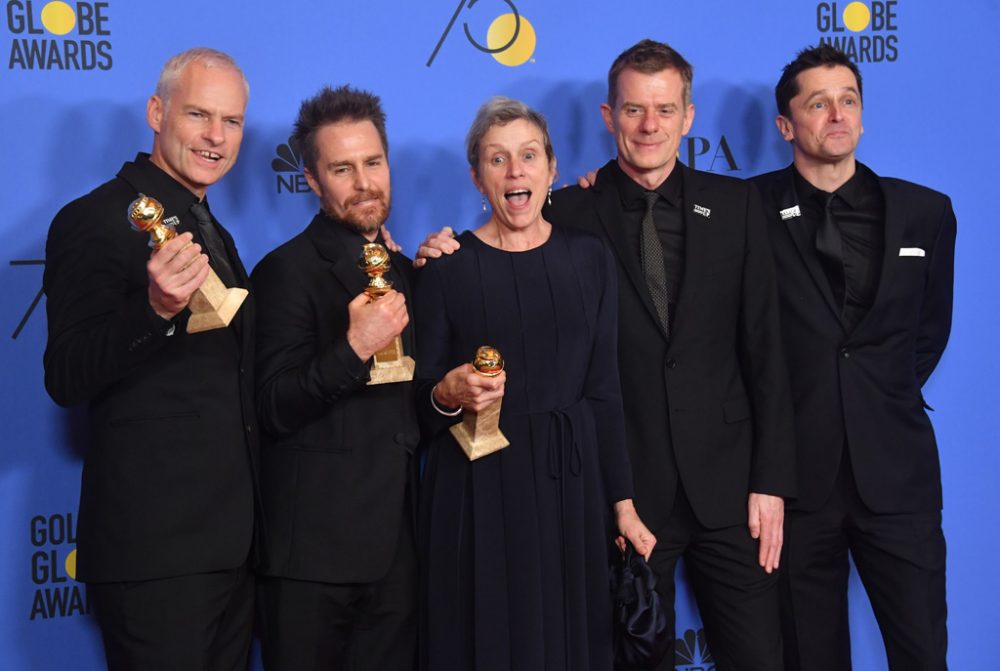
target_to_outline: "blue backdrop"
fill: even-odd
[[[46,330],[41,284],[46,228],[60,206],[106,180],[138,150],[152,147],[143,109],[164,60],[181,49],[206,44],[232,53],[253,85],[242,155],[232,173],[210,191],[214,211],[234,235],[248,269],[265,253],[303,229],[316,208],[287,139],[299,102],[324,84],[350,83],[380,93],[387,111],[393,184],[392,232],[411,254],[426,232],[446,224],[461,230],[475,226],[481,216],[479,195],[469,182],[463,136],[478,104],[495,93],[521,98],[548,115],[563,181],[601,165],[615,150],[599,116],[608,65],[623,48],[646,36],[669,42],[695,64],[695,123],[679,157],[698,168],[745,177],[785,165],[791,156],[774,127],[773,82],[796,50],[823,39],[837,43],[859,61],[865,80],[865,133],[858,156],[880,174],[915,180],[951,195],[959,221],[954,327],[949,348],[926,389],[942,454],[948,563],[950,662],[953,669],[993,669],[999,648],[994,628],[1000,618],[997,526],[1000,423],[990,381],[1000,376],[993,338],[1000,325],[995,281],[1000,232],[988,200],[1000,143],[994,125],[1000,98],[992,81],[1000,62],[1000,7],[996,0],[971,0],[955,5],[907,0],[850,2],[702,0],[698,2],[489,0],[246,3],[233,0],[154,2],[8,0],[0,29],[0,118],[6,154],[0,178],[2,273],[0,300],[3,442],[0,458],[0,655],[4,669],[100,669],[104,661],[83,585],[75,582],[75,529],[81,463],[80,412],[57,409],[43,391],[41,362]],[[851,599],[855,668],[864,671],[886,667],[879,633],[859,583],[852,580]],[[689,593],[682,589],[677,604],[682,669],[711,669],[711,660],[697,644],[698,616]],[[87,253],[87,231],[80,230],[80,253]]]

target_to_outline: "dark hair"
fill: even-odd
[[[691,92],[693,77],[693,67],[676,51],[668,45],[648,39],[644,39],[623,52],[615,59],[608,73],[608,105],[614,108],[618,91],[618,78],[622,71],[629,68],[644,74],[655,74],[668,69],[674,69],[680,74],[684,85],[684,105],[691,104]]]
[[[818,67],[825,67],[844,66],[851,70],[855,77],[859,95],[863,105],[862,84],[862,76],[858,67],[843,51],[829,44],[822,43],[818,46],[805,48],[797,54],[796,58],[785,66],[781,76],[775,88],[775,98],[779,114],[788,118],[790,117],[790,101],[801,91],[796,77],[803,71]]]
[[[327,125],[345,122],[371,121],[379,134],[384,151],[388,157],[388,145],[385,127],[385,114],[381,106],[379,97],[367,91],[354,89],[346,85],[333,89],[327,86],[314,96],[302,102],[294,128],[292,139],[302,153],[303,166],[315,172],[318,153],[315,143],[315,136],[319,129]]]
[[[467,160],[478,176],[479,144],[491,127],[498,125],[503,126],[518,119],[522,119],[536,126],[541,132],[546,156],[550,166],[555,159],[552,143],[544,116],[521,101],[495,95],[481,106],[467,134],[466,141]]]

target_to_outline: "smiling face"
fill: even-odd
[[[534,123],[524,119],[516,119],[506,124],[491,126],[479,142],[479,164],[470,170],[473,181],[492,206],[494,220],[500,225],[513,230],[524,230],[541,222],[540,214],[549,189],[555,178],[555,160],[549,161],[546,155],[543,133]]]
[[[863,132],[861,99],[854,74],[844,65],[817,67],[805,70],[797,75],[799,93],[789,101],[790,117],[778,116],[776,120],[779,131],[786,140],[792,142],[795,163],[800,169],[853,160],[855,150]]]
[[[694,105],[684,103],[684,83],[679,71],[669,68],[649,75],[630,68],[625,68],[617,77],[617,98],[613,107],[602,103],[601,110],[607,128],[615,137],[618,150],[618,164],[627,175],[647,189],[655,189],[668,177],[676,162],[677,154],[682,137],[689,132],[694,116]]]
[[[370,120],[335,123],[323,126],[316,132],[314,141],[317,157],[315,170],[307,168],[305,174],[308,184],[320,199],[322,209],[330,216],[346,224],[363,235],[370,241],[374,240],[382,223],[387,219],[390,206],[390,175],[387,157],[378,132]]]
[[[147,122],[155,133],[151,161],[199,197],[203,197],[206,189],[224,176],[235,163],[242,140],[247,93],[242,75],[234,69],[223,67],[207,67],[196,60],[185,68],[174,83],[167,101],[154,94],[147,104]]]

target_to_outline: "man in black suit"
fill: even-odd
[[[782,667],[776,574],[782,539],[783,498],[794,494],[794,455],[791,401],[782,353],[775,280],[762,206],[756,190],[746,182],[689,169],[676,162],[678,145],[694,119],[691,97],[692,67],[668,45],[644,39],[618,56],[608,75],[608,99],[601,109],[605,124],[617,141],[618,157],[602,167],[592,189],[573,187],[555,192],[544,216],[556,225],[584,228],[604,238],[615,252],[619,270],[619,362],[626,419],[626,439],[634,474],[637,511],[659,540],[649,562],[660,577],[657,588],[671,610],[674,602],[674,571],[681,555],[686,561],[717,668],[774,670]],[[419,254],[432,257],[455,248],[455,243],[438,234],[426,240]],[[674,669],[674,655],[669,653],[657,669]]]
[[[91,438],[84,465],[79,515],[78,576],[86,583],[102,632],[108,666],[112,669],[232,669],[245,667],[251,638],[253,581],[247,567],[254,521],[253,476],[256,448],[252,377],[253,300],[246,300],[229,327],[188,335],[189,301],[212,267],[228,285],[246,286],[247,278],[230,235],[212,219],[204,193],[234,165],[241,143],[248,85],[236,63],[228,55],[202,47],[179,54],[167,61],[147,108],[147,120],[154,133],[152,155],[142,153],[122,167],[117,177],[63,208],[52,222],[47,242],[45,275],[49,336],[44,360],[46,389],[59,405],[88,404]],[[126,210],[140,192],[159,200],[180,234],[150,255],[149,236],[130,230]]]
[[[357,266],[364,244],[381,241],[379,229],[390,211],[390,180],[384,115],[377,96],[342,86],[325,90],[302,104],[293,134],[303,153],[306,179],[320,201],[320,211],[303,232],[266,256],[252,272],[258,299],[258,408],[263,431],[261,487],[266,531],[259,593],[265,667],[271,670],[345,669],[390,671],[412,669],[415,661],[416,566],[413,527],[414,452],[419,436],[410,382],[368,385],[373,355],[401,334],[404,352],[414,353],[406,295],[411,284],[411,261],[393,252],[388,278],[395,288],[373,303],[363,291],[370,278]]]
[[[845,54],[828,45],[804,50],[785,68],[776,88],[778,130],[793,147],[793,165],[755,179],[765,200],[780,289],[783,328],[795,402],[799,496],[787,513],[782,588],[786,663],[789,669],[850,669],[847,597],[849,552],[868,593],[886,645],[890,669],[946,669],[945,544],[941,527],[941,482],[936,442],[921,390],[944,351],[951,324],[955,216],[947,196],[908,182],[880,177],[854,158],[862,131],[862,83],[859,69]]]

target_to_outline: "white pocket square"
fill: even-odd
[[[915,247],[901,247],[899,251],[899,257],[925,257],[925,251],[923,248]]]

